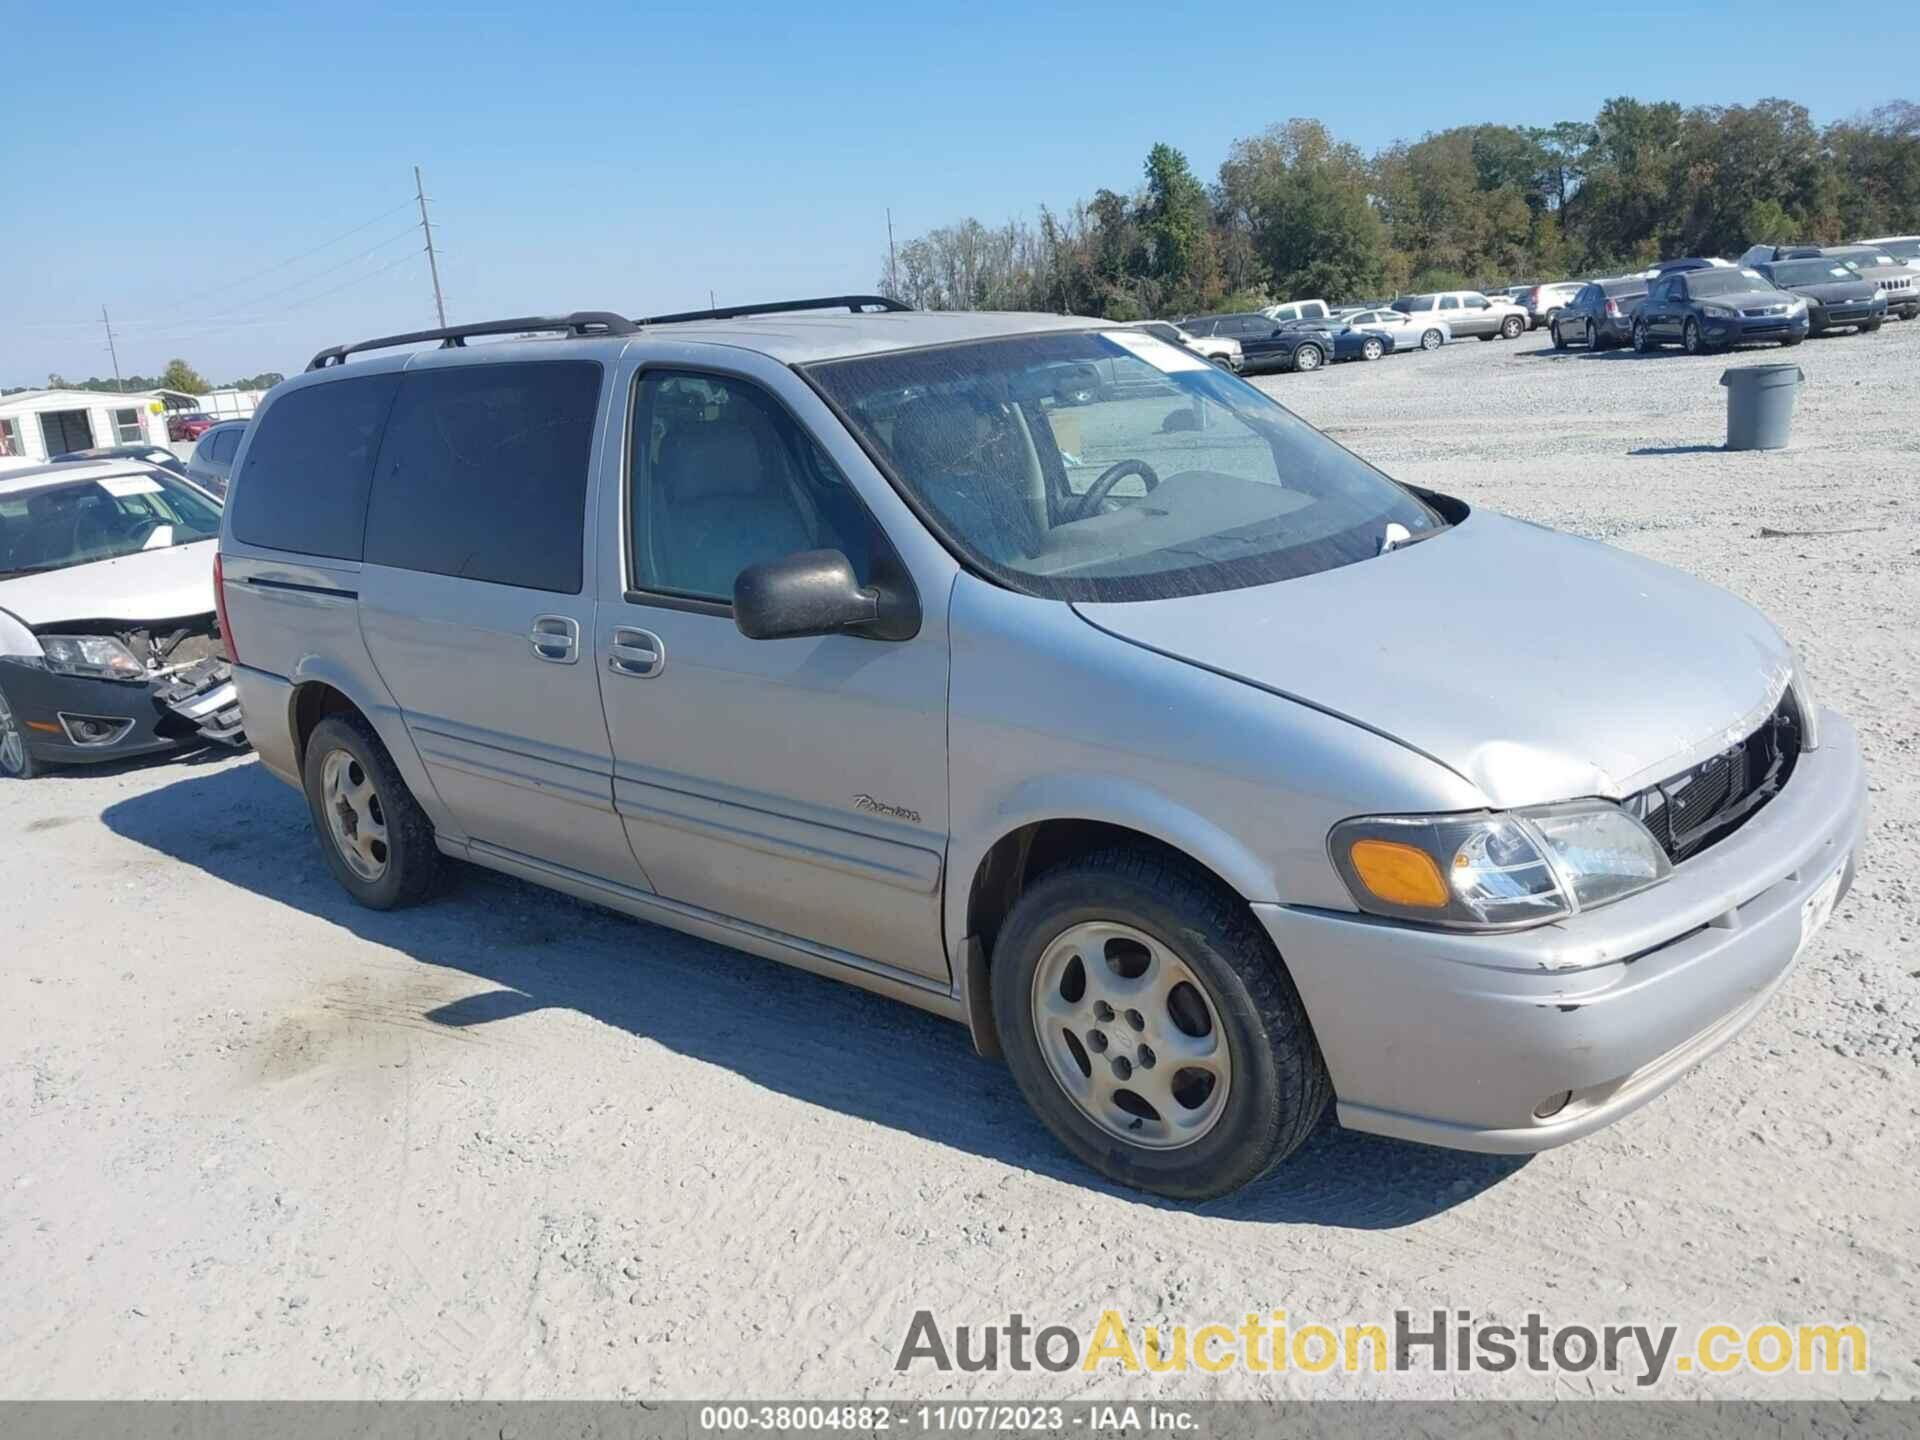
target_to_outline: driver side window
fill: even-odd
[[[731,605],[737,575],[750,565],[813,549],[836,549],[847,555],[861,584],[871,583],[874,555],[883,543],[861,500],[818,443],[784,408],[752,382],[716,375],[645,370],[636,384],[628,466],[631,588]]]

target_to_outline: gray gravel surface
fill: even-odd
[[[1411,1147],[1326,1128],[1284,1171],[1239,1195],[1200,1207],[1160,1204],[1101,1185],[1066,1159],[958,1028],[826,982],[470,870],[431,906],[392,916],[355,910],[321,867],[301,800],[245,757],[142,765],[0,788],[0,1396],[1157,1396],[1908,1395],[1919,1393],[1920,980],[1914,623],[1920,616],[1914,405],[1920,324],[1726,360],[1553,354],[1538,336],[1259,382],[1389,471],[1469,500],[1627,546],[1730,587],[1770,612],[1802,649],[1824,700],[1854,717],[1867,747],[1877,811],[1858,886],[1769,1008],[1733,1043],[1656,1102],[1596,1137],[1524,1162]],[[1675,1375],[1651,1393],[1611,1375],[1457,1374],[897,1375],[891,1365],[916,1308],[958,1325],[1026,1316],[1086,1328],[1110,1304],[1135,1324],[1193,1323],[1285,1309],[1296,1322],[1386,1321],[1395,1307],[1466,1306],[1512,1324],[1534,1309],[1558,1323],[1857,1320],[1873,1337],[1867,1372],[1837,1376]],[[1780,455],[1721,455],[1722,368],[1785,358],[1807,369],[1796,447]],[[1463,591],[1458,614],[1476,623],[1553,624],[1554,615],[1486,616]]]

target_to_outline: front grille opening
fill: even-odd
[[[1765,722],[1743,740],[1683,772],[1638,792],[1623,803],[1640,819],[1675,864],[1689,860],[1735,832],[1776,796],[1791,776],[1803,745],[1804,727],[1797,697],[1790,688]]]

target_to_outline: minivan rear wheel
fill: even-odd
[[[431,893],[440,865],[431,823],[412,796],[386,748],[368,722],[357,715],[338,714],[321,720],[307,742],[302,773],[313,823],[328,865],[337,880],[359,904],[375,909],[392,909],[416,903]]]
[[[1078,1159],[1118,1183],[1181,1199],[1216,1197],[1254,1180],[1293,1153],[1311,1134],[1330,1098],[1330,1081],[1297,991],[1271,944],[1241,899],[1195,868],[1141,849],[1114,849],[1061,865],[1031,885],[1011,912],[994,946],[990,979],[997,1031],[1016,1083],[1042,1121]]]

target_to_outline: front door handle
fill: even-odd
[[[529,644],[535,656],[544,661],[561,664],[572,664],[578,661],[580,633],[578,622],[569,616],[548,614],[535,617],[528,635]]]
[[[620,626],[613,629],[609,643],[608,666],[615,673],[642,678],[657,676],[664,667],[666,656],[664,642],[653,632],[635,627]]]

